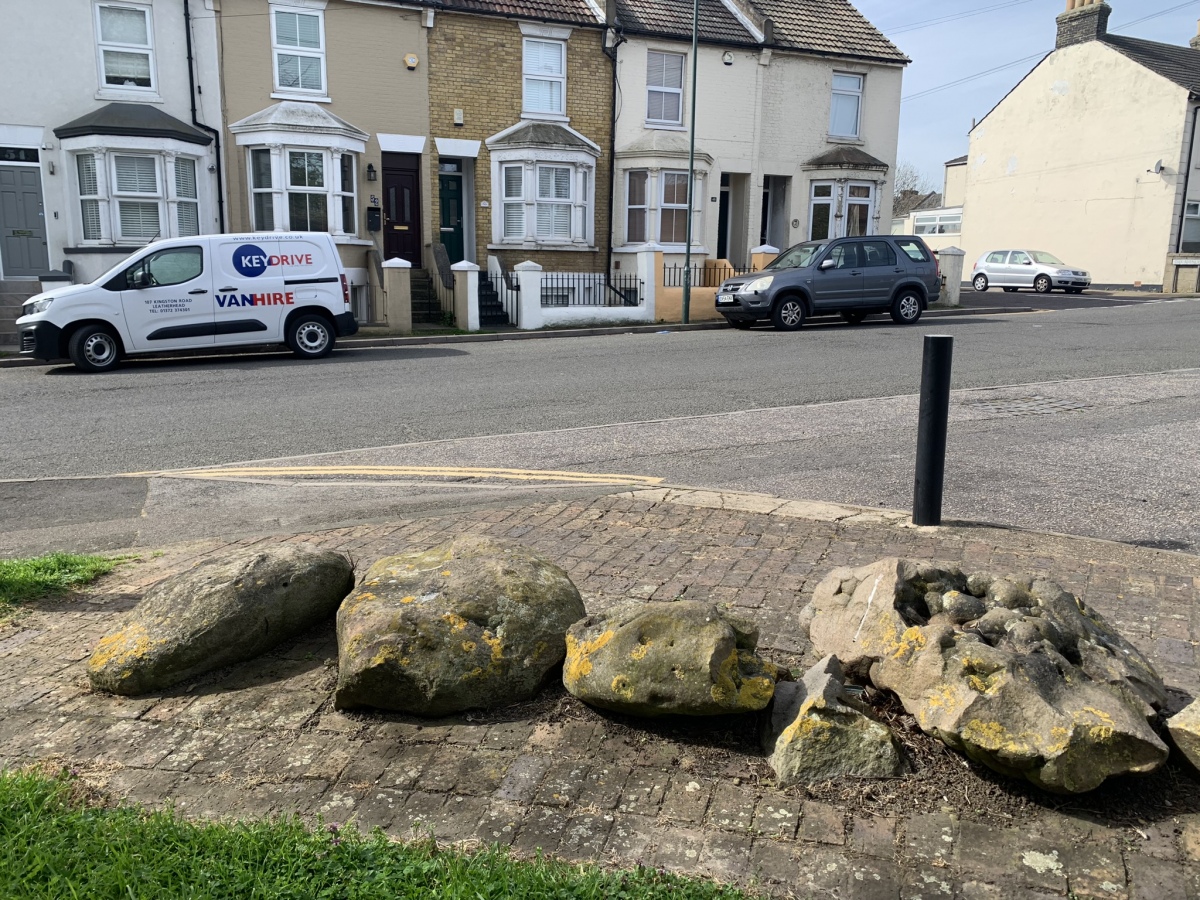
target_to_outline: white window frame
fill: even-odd
[[[516,150],[498,148],[491,153],[492,186],[492,242],[488,247],[496,249],[518,246],[530,249],[595,250],[595,193],[591,188],[595,175],[595,156],[584,151],[547,150],[541,153],[531,152],[528,148]],[[548,205],[568,205],[571,210],[569,235],[538,235],[538,207]],[[570,173],[570,200],[540,197],[539,170],[547,167],[568,169]],[[507,194],[507,171],[515,167],[521,169],[520,196]],[[505,230],[506,209],[520,207],[520,234]]]
[[[659,243],[672,246],[686,246],[686,228],[687,222],[685,218],[685,231],[683,240],[677,241],[670,241],[663,235],[662,222],[663,215],[668,209],[689,211],[686,195],[683,203],[666,203],[666,186],[669,176],[682,177],[687,188],[688,170],[676,170],[664,169],[659,174],[657,196],[658,208],[655,212],[655,226]],[[699,231],[693,219],[692,238],[694,243],[699,236]],[[697,189],[690,193],[694,198],[698,198],[700,193]],[[691,210],[692,217],[696,216],[696,208]]]
[[[170,216],[176,235],[190,237],[199,236],[201,232],[200,207],[199,200],[200,178],[198,161],[191,157],[175,156],[170,159],[172,177],[168,184],[168,201]],[[194,192],[190,195],[181,192],[180,175],[191,165],[192,190]],[[195,231],[185,231],[181,210],[192,209],[195,222]]]
[[[288,230],[318,230],[311,227],[311,207],[307,199],[308,220],[302,228],[292,222],[291,209],[291,196],[299,195],[324,197],[325,203],[326,230],[332,233],[334,224],[331,210],[333,195],[330,174],[329,153],[318,149],[307,147],[303,148],[287,148],[283,158],[285,209],[286,222]],[[318,157],[321,162],[321,185],[294,185],[291,180],[292,157],[297,154]]]
[[[810,187],[810,199],[807,235],[809,240],[828,240],[836,237],[836,220],[838,187],[836,183],[831,181],[813,181]],[[813,233],[816,211],[819,206],[827,206],[829,211],[829,234],[822,238],[815,237]],[[818,196],[818,188],[824,189],[828,188],[830,192],[828,196]]]
[[[308,100],[324,100],[328,102],[328,87],[326,38],[324,24],[324,10],[319,8],[278,4],[270,4],[269,9],[271,34],[273,82],[275,90],[271,97],[280,98],[302,98]],[[317,49],[281,44],[278,35],[278,20],[276,16],[280,13],[301,16],[310,16],[318,19],[318,31],[321,45]],[[280,55],[318,59],[320,64],[321,87],[317,89],[283,85],[280,76]]]
[[[576,186],[578,175],[574,167],[563,163],[546,162],[536,165],[536,192],[534,235],[539,242],[570,241],[575,230],[573,226]],[[551,176],[552,192],[551,196],[544,195],[542,191],[542,172],[549,170],[566,171],[568,189],[566,198],[552,195],[556,183],[555,176]],[[567,213],[567,224],[566,233],[555,233],[553,216],[556,210],[565,209]],[[542,222],[542,210],[548,210],[552,216],[549,232],[543,231]]]
[[[502,201],[501,221],[500,223],[501,239],[505,241],[524,241],[526,233],[525,184],[525,166],[521,164],[501,165],[500,189]],[[514,171],[519,175],[519,189],[514,193],[509,192],[509,173]],[[514,229],[509,231],[509,210],[519,213],[519,217],[513,217]]]
[[[97,49],[98,83],[100,95],[123,95],[158,96],[158,86],[156,71],[156,62],[154,48],[154,28],[152,10],[149,5],[123,2],[109,2],[95,2],[93,17]],[[104,40],[101,18],[101,8],[109,8],[136,11],[143,15],[146,27],[147,45],[129,44]],[[106,50],[124,53],[146,54],[148,61],[148,66],[151,84],[148,86],[108,84],[104,56]]]
[[[648,49],[646,70],[647,74],[647,103],[646,124],[654,126],[681,126],[683,121],[684,95],[684,85],[686,81],[688,59],[686,54],[654,49]],[[665,58],[674,58],[680,60],[680,83],[678,88],[662,85],[654,85],[650,84],[651,58],[656,55]],[[678,104],[679,114],[675,119],[661,118],[654,118],[651,114],[651,98],[653,94],[673,95],[678,97]],[[665,61],[663,71],[666,71]]]
[[[196,227],[199,235],[207,233],[205,213],[209,203],[206,156],[186,145],[146,147],[129,138],[117,138],[115,146],[94,146],[84,142],[94,138],[68,139],[63,148],[63,163],[73,171],[71,187],[78,201],[70,228],[77,233],[79,246],[140,246],[151,242],[150,238],[124,235],[121,229],[120,203],[153,203],[158,211],[159,231],[158,238],[199,236],[182,231],[178,214],[180,205],[194,204]],[[136,157],[154,160],[155,188],[154,193],[143,191],[118,191],[116,169],[118,157]],[[195,167],[195,197],[180,195],[175,166],[189,162]],[[96,192],[83,193],[79,170],[82,157],[91,157],[95,163]],[[94,205],[94,221],[98,221],[99,234],[88,233],[84,203]]]
[[[851,182],[846,183],[843,211],[843,236],[869,236],[874,234],[874,216],[877,193],[875,184],[867,182]],[[850,235],[849,226],[852,206],[865,206],[867,210],[866,223],[866,230],[860,235]],[[852,196],[854,188],[862,188],[868,190],[865,198]]]
[[[961,234],[962,212],[950,213],[914,214],[913,234],[922,235]]]
[[[566,116],[567,80],[567,41],[544,37],[533,37],[525,36],[522,43],[522,105],[523,115],[528,117],[549,116],[561,118]],[[559,74],[530,71],[528,49],[531,43],[554,45],[560,49],[561,69]],[[555,83],[559,85],[560,103],[558,109],[535,109],[530,107],[528,86],[531,81]]]
[[[1181,227],[1179,253],[1200,253],[1200,201],[1185,201],[1183,221]],[[1195,230],[1197,239],[1192,241],[1188,240],[1189,225]],[[1185,244],[1192,245],[1192,249],[1188,250]]]
[[[863,99],[865,90],[865,75],[861,73],[841,71],[833,71],[829,133],[832,138],[859,139],[861,132]],[[838,97],[853,98],[856,104],[854,128],[852,132],[840,132],[835,129],[836,114],[838,105],[837,101]],[[838,87],[838,78],[852,78],[857,80],[858,88]]]
[[[272,232],[277,230],[276,224],[280,221],[276,207],[275,196],[277,192],[276,185],[280,182],[276,170],[276,155],[267,147],[247,147],[247,182],[249,189],[251,230],[255,232]],[[267,163],[266,174],[268,183],[264,186],[256,184],[254,159],[256,153],[266,155]],[[260,222],[255,201],[259,197],[266,197],[264,208],[270,211],[272,220],[268,223]]]
[[[625,224],[625,243],[645,243],[651,240],[649,211],[651,195],[651,184],[650,173],[648,169],[629,169],[625,174],[626,217]],[[632,180],[635,175],[644,178],[644,184],[642,189],[643,199],[641,204],[633,204],[631,197],[631,190]],[[630,223],[635,212],[640,214],[642,222],[641,232],[642,236],[639,240],[634,240],[631,235]]]
[[[354,239],[357,235],[357,215],[358,205],[357,182],[360,154],[352,150],[309,145],[245,144],[245,162],[248,188],[247,199],[251,228],[254,232],[273,231],[293,231],[302,229],[291,222],[289,194],[300,193],[324,196],[326,204],[327,232],[337,239]],[[317,187],[291,185],[290,166],[292,153],[317,154],[321,156],[323,186]],[[270,186],[255,187],[254,174],[254,153],[262,150],[269,154]],[[272,228],[262,228],[255,213],[255,196],[269,195],[271,200],[269,204],[273,219]],[[344,156],[351,156],[351,191],[342,189],[340,159]],[[346,198],[351,198],[355,221],[345,222],[341,201]]]

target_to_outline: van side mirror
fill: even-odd
[[[131,285],[133,289],[143,289],[151,286],[151,280],[149,272],[144,269],[139,269],[134,274],[131,280]]]
[[[828,270],[834,268],[836,264],[835,260],[831,259],[825,259],[819,264],[818,269],[822,271]]]

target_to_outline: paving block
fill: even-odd
[[[667,820],[688,825],[698,825],[703,823],[712,793],[712,786],[708,779],[697,780],[687,773],[678,773],[667,784],[660,809],[660,815]]]
[[[802,840],[834,845],[841,845],[845,843],[845,827],[843,811],[836,807],[812,801],[804,801],[797,836]]]
[[[772,837],[790,839],[794,838],[800,817],[801,803],[796,799],[775,792],[771,792],[758,800],[754,811],[753,830],[756,834]]]
[[[758,799],[752,790],[737,785],[721,783],[714,788],[712,799],[709,804],[707,819],[708,824],[724,830],[736,830],[748,832],[753,829],[755,807]]]

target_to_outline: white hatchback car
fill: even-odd
[[[1069,293],[1080,294],[1092,284],[1089,272],[1067,265],[1050,253],[1033,250],[1000,250],[986,253],[975,264],[972,274],[972,285],[977,292],[985,292],[991,287],[1002,287],[1007,293],[1026,288],[1042,293],[1048,293],[1057,288]]]

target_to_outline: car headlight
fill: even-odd
[[[768,289],[774,281],[773,276],[766,276],[745,284],[741,289],[741,293],[750,293],[762,291]]]
[[[1056,270],[1055,274],[1059,276],[1070,276],[1074,274],[1073,270],[1060,269]]]
[[[44,298],[29,302],[23,305],[22,310],[23,315],[27,315],[45,312],[49,309],[53,302],[53,298]]]

